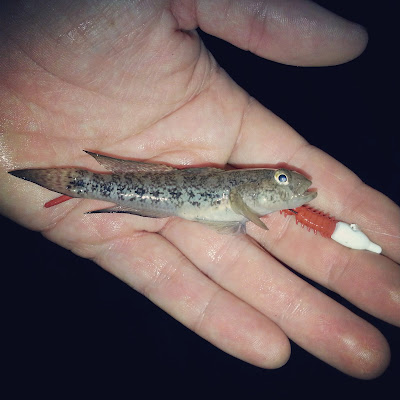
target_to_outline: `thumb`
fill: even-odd
[[[204,31],[227,41],[238,47],[252,52],[262,57],[285,64],[303,66],[321,66],[341,64],[351,60],[360,55],[366,47],[368,36],[364,28],[341,17],[308,0],[223,0],[219,1],[209,0],[201,0],[190,2],[181,0],[174,2],[173,12],[181,25],[181,29],[192,29],[198,26]]]

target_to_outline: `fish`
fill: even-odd
[[[89,155],[110,172],[106,173],[98,173],[82,169],[68,168],[25,169],[9,171],[10,175],[32,182],[50,190],[72,197],[102,200],[115,203],[113,207],[91,211],[87,214],[102,213],[127,213],[149,218],[164,218],[174,216],[204,224],[222,234],[235,234],[246,233],[246,222],[250,221],[264,229],[268,229],[260,217],[276,211],[296,208],[314,199],[317,195],[317,191],[309,191],[312,182],[303,175],[293,170],[265,168],[233,169],[229,170],[212,167],[176,168],[168,165],[129,160],[125,160],[85,151]]]

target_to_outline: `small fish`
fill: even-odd
[[[264,229],[268,229],[259,217],[276,211],[295,208],[309,202],[317,196],[317,192],[307,190],[312,182],[299,173],[285,169],[272,169],[266,168],[225,170],[211,167],[180,169],[165,165],[118,159],[90,152],[86,152],[112,173],[96,173],[86,170],[70,168],[32,169],[9,171],[12,175],[35,183],[53,191],[72,197],[103,200],[115,203],[113,207],[90,212],[91,213],[129,213],[145,217],[160,218],[175,216],[205,224],[221,233],[245,233],[245,222],[250,221]]]

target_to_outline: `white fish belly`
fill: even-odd
[[[230,206],[223,204],[215,206],[207,205],[200,207],[195,207],[191,205],[186,205],[181,208],[177,214],[179,216],[185,219],[195,221],[209,221],[238,222],[242,222],[246,220],[243,216],[236,213],[232,210]]]

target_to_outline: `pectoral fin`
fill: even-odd
[[[231,190],[230,196],[230,200],[231,206],[234,212],[243,216],[258,226],[266,230],[268,230],[267,226],[260,219],[258,215],[254,213],[243,200],[237,188]]]

